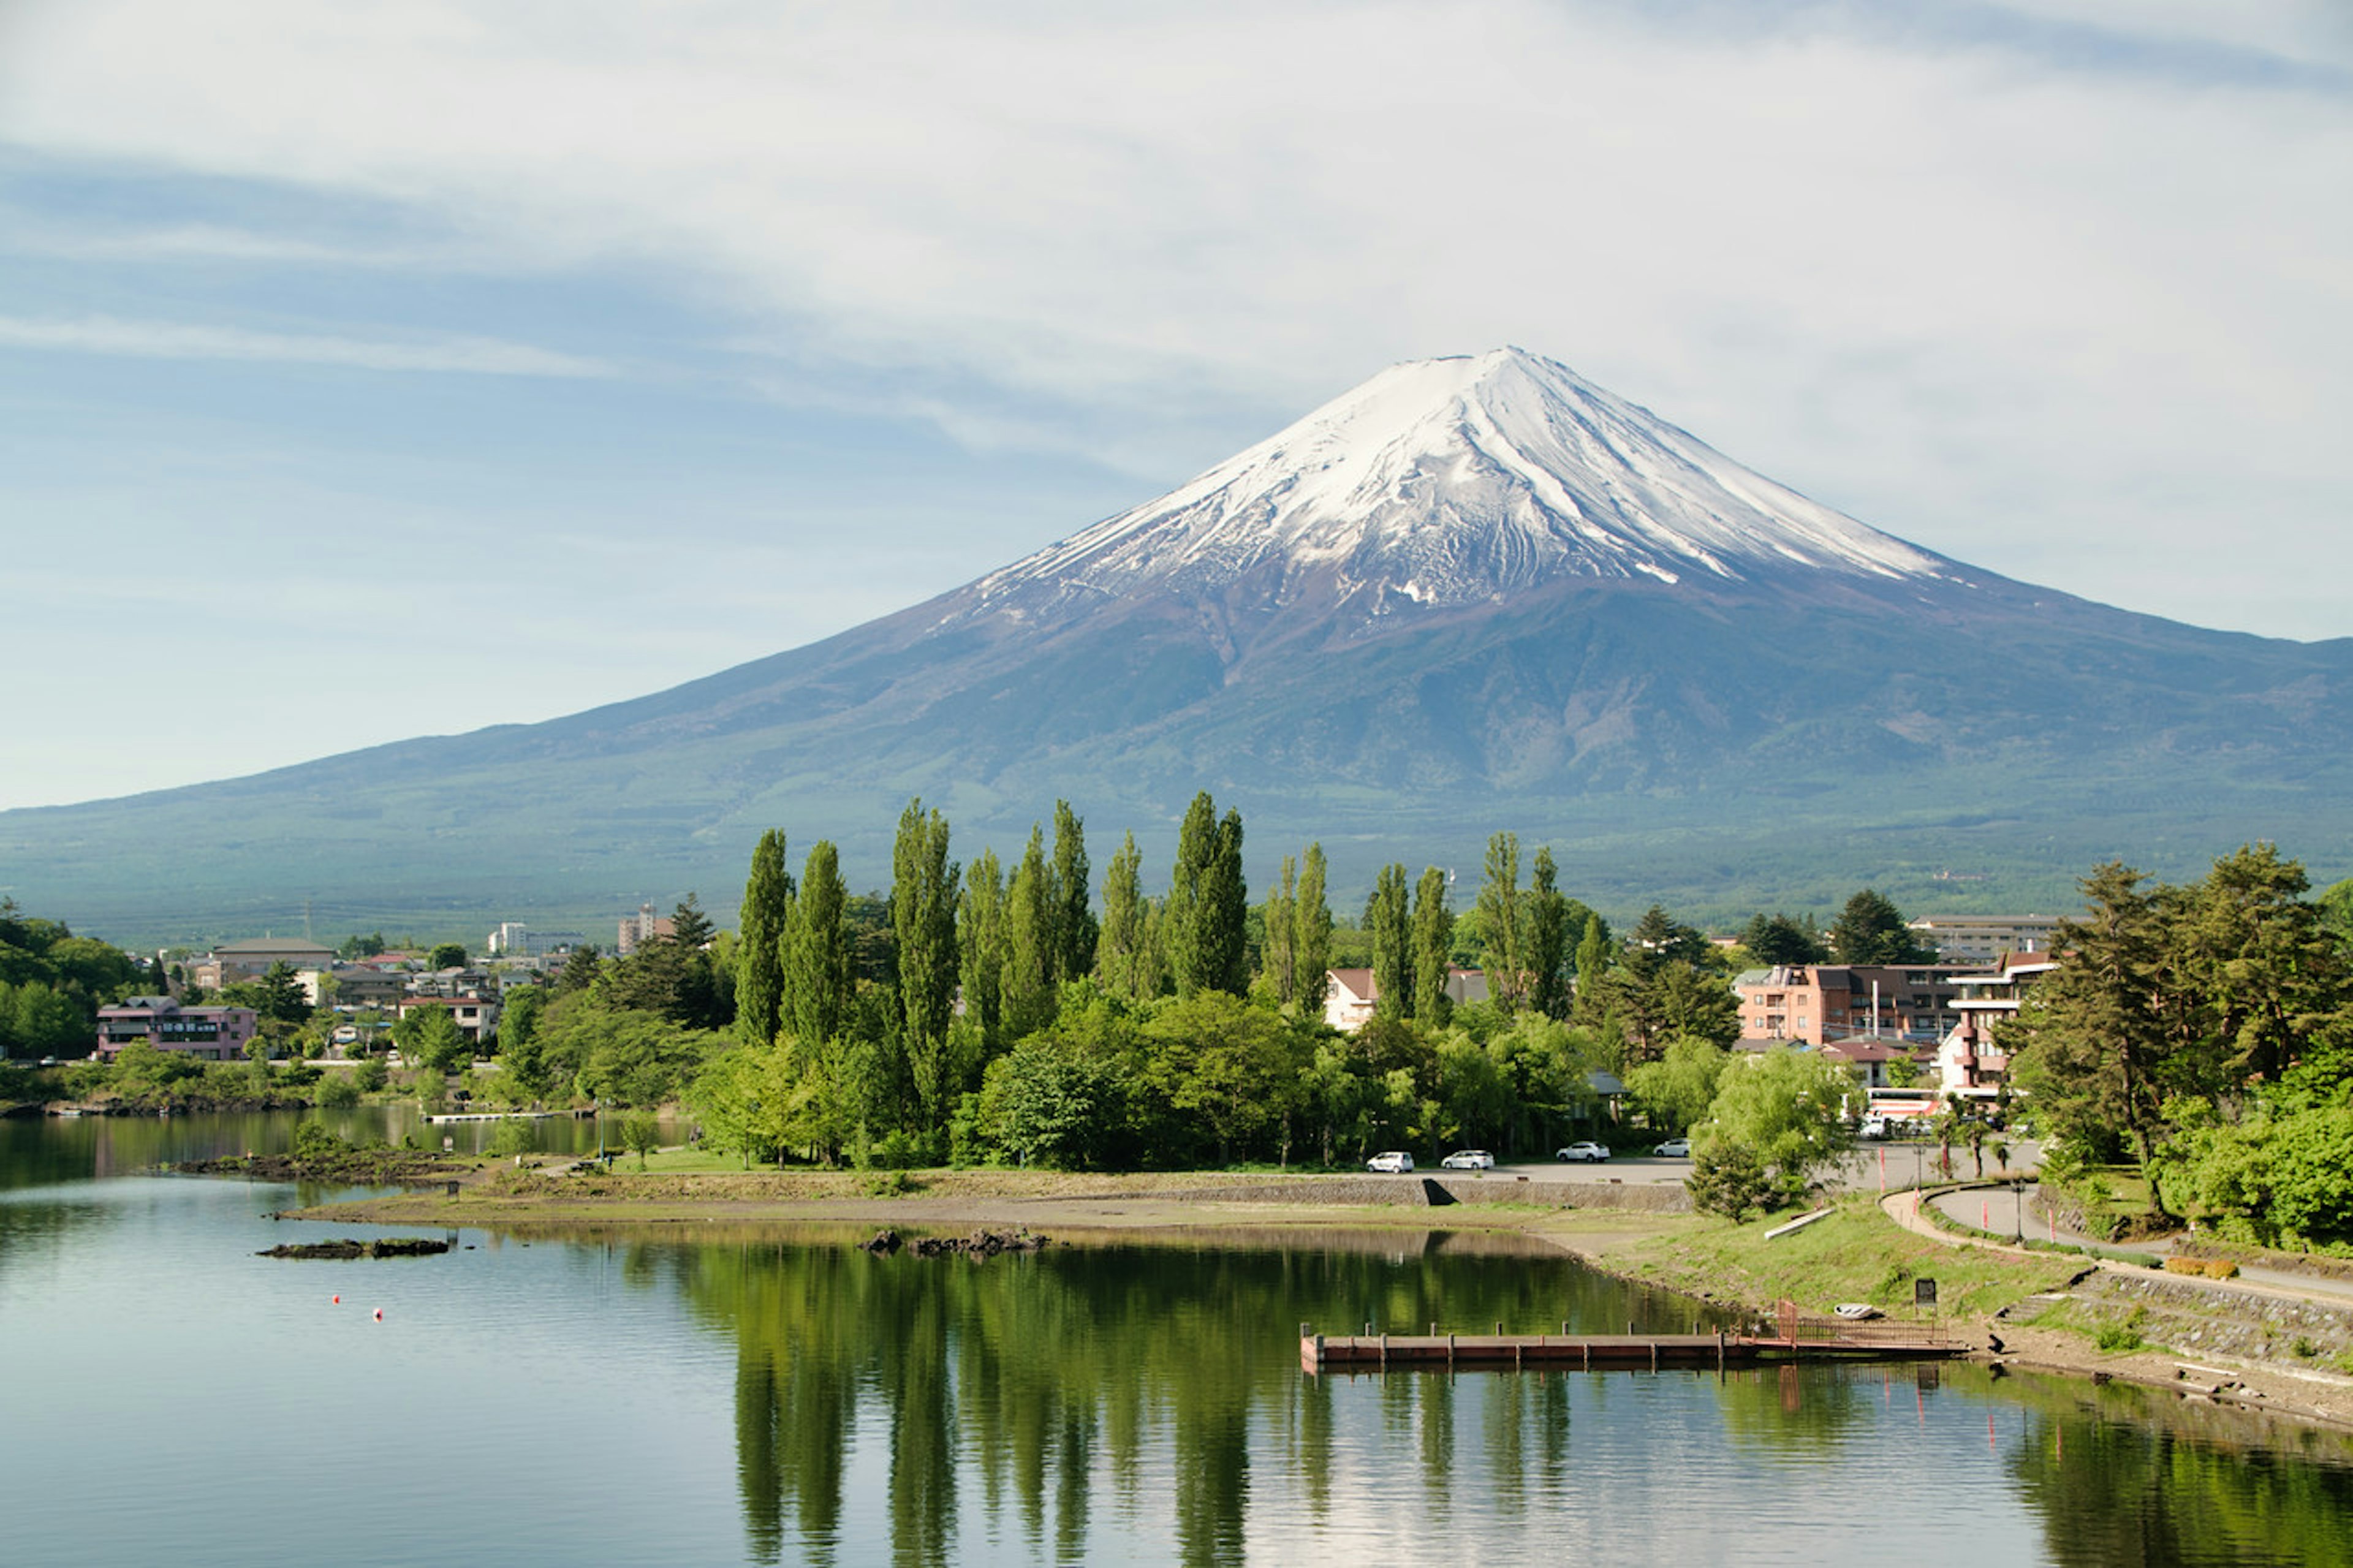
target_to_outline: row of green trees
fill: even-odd
[[[2086,912],[2061,926],[2055,943],[2065,961],[2035,988],[1997,1037],[2015,1056],[2015,1079],[2041,1129],[2059,1145],[2060,1167],[2137,1160],[2152,1178],[2152,1201],[2159,1209],[2268,1244],[2353,1245],[2353,952],[2348,952],[2348,884],[2316,901],[2302,866],[2261,843],[2221,858],[2199,882],[2168,886],[2117,862],[2101,866],[2083,881]]]
[[[989,848],[959,866],[945,816],[913,800],[901,816],[888,892],[853,897],[830,841],[812,845],[795,876],[783,832],[763,834],[750,860],[737,932],[714,933],[690,897],[673,916],[674,932],[618,961],[582,952],[544,991],[512,995],[501,1036],[510,1093],[577,1092],[638,1104],[682,1092],[714,1140],[751,1159],[980,1160],[1090,1165],[1358,1158],[1368,1148],[1472,1142],[1535,1151],[1594,1122],[1596,1073],[1630,1071],[1656,1126],[1701,1121],[1739,1021],[1728,973],[1748,960],[1655,907],[1620,938],[1597,912],[1560,890],[1549,847],[1525,860],[1514,834],[1493,836],[1472,907],[1457,911],[1450,873],[1384,867],[1357,926],[1335,921],[1321,846],[1284,858],[1268,896],[1253,904],[1243,873],[1243,821],[1203,791],[1187,808],[1164,896],[1147,897],[1132,833],[1108,863],[1096,906],[1082,820],[1062,801],[1008,864]],[[1322,1022],[1328,971],[1356,963],[1373,971],[1374,1025],[1346,1038]],[[1484,970],[1488,999],[1460,1006],[1448,984],[1456,965]],[[1685,1087],[1693,1061],[1709,1062],[1705,1092]]]

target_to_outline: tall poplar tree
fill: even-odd
[[[1372,938],[1376,1016],[1392,1019],[1412,1017],[1415,1002],[1409,895],[1406,870],[1402,864],[1393,863],[1380,869],[1366,912],[1365,924]]]
[[[1156,992],[1156,980],[1147,987],[1141,977],[1145,963],[1146,911],[1140,889],[1140,857],[1131,830],[1107,868],[1103,890],[1103,911],[1094,965],[1095,977],[1109,994],[1129,1000],[1142,1000]]]
[[[852,985],[851,949],[846,916],[849,894],[839,872],[837,847],[822,839],[811,847],[781,945],[783,961],[781,1023],[811,1053],[841,1034],[849,1012]]]
[[[1084,976],[1093,970],[1100,927],[1091,907],[1090,865],[1084,839],[1083,822],[1064,800],[1058,800],[1055,806],[1053,862],[1050,887],[1057,904],[1056,927],[1058,951],[1055,968],[1059,979],[1066,981]]]
[[[1220,821],[1208,791],[1198,792],[1180,829],[1178,850],[1164,914],[1166,949],[1178,995],[1188,997],[1205,989],[1240,994],[1248,990],[1247,889],[1241,865],[1243,829],[1239,813],[1229,809]]]
[[[1327,994],[1334,921],[1327,900],[1325,858],[1319,842],[1310,842],[1303,858],[1303,866],[1293,900],[1293,958],[1296,1000],[1303,1014],[1312,1016],[1322,1015]]]
[[[1219,821],[1216,853],[1201,880],[1197,931],[1200,986],[1242,996],[1249,984],[1248,923],[1248,890],[1243,870],[1243,824],[1238,811],[1229,808]]]
[[[778,1029],[782,957],[780,945],[793,901],[793,883],[786,866],[786,838],[782,830],[771,828],[761,836],[752,857],[740,917],[735,992],[738,1032],[748,1042],[763,1046],[773,1040]]]
[[[1577,980],[1572,1009],[1581,1022],[1598,1023],[1606,1008],[1606,981],[1614,951],[1607,927],[1598,913],[1588,913],[1576,955]]]
[[[1525,905],[1525,961],[1530,978],[1527,1001],[1531,1009],[1550,1018],[1567,1018],[1570,1004],[1568,901],[1556,889],[1556,868],[1548,845],[1536,851],[1530,890]]]
[[[1275,886],[1262,910],[1265,938],[1263,972],[1280,1004],[1287,1005],[1293,1002],[1298,982],[1295,962],[1296,860],[1288,855],[1282,860]]]
[[[1008,1038],[1018,1039],[1050,1023],[1055,1010],[1058,948],[1055,917],[1058,912],[1040,832],[1034,825],[1022,858],[1012,879],[1006,900],[1007,956],[1003,982],[1004,1028]]]
[[[1180,826],[1176,855],[1171,874],[1170,888],[1161,910],[1163,935],[1177,994],[1187,997],[1198,989],[1201,961],[1198,944],[1199,910],[1202,879],[1217,853],[1218,828],[1214,802],[1207,790],[1196,793]]]
[[[985,1040],[994,1046],[1001,1037],[1003,1013],[1002,984],[1008,949],[1004,888],[1000,864],[993,849],[984,849],[965,868],[959,913],[960,969],[966,1016],[980,1025]]]
[[[942,1126],[950,1093],[945,1047],[958,973],[955,924],[959,870],[948,858],[950,827],[939,810],[924,811],[919,797],[911,800],[901,819],[894,846],[892,920],[897,945],[897,984],[905,1049],[921,1116],[926,1128]]]
[[[1507,1014],[1520,1010],[1528,990],[1528,970],[1525,952],[1524,907],[1519,886],[1520,849],[1516,835],[1507,831],[1493,834],[1486,848],[1483,880],[1475,904],[1483,946],[1482,963],[1491,998]]]
[[[1446,872],[1432,866],[1424,872],[1417,889],[1412,922],[1412,957],[1415,1016],[1432,1026],[1444,1024],[1452,1005],[1446,991],[1454,917],[1450,905]]]

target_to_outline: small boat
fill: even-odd
[[[1881,1310],[1871,1304],[1850,1302],[1836,1305],[1832,1310],[1840,1317],[1852,1321],[1866,1321],[1879,1318],[1883,1315]]]

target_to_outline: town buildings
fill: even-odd
[[[222,1006],[185,1006],[169,996],[135,996],[98,1010],[97,1053],[108,1060],[133,1041],[212,1061],[240,1060],[258,1030],[258,1014],[251,1008]]]
[[[1936,950],[1940,963],[1991,965],[2008,952],[2048,952],[2060,921],[2058,917],[1958,915],[1925,917],[1908,921],[1909,929],[1922,941]]]

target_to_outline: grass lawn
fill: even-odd
[[[2030,1294],[2058,1288],[2084,1266],[2079,1258],[2055,1257],[2048,1262],[2019,1260],[1976,1248],[1950,1247],[1898,1227],[1868,1196],[1841,1199],[1834,1215],[1790,1235],[1768,1241],[1764,1233],[1795,1216],[1789,1212],[1739,1225],[1710,1215],[1660,1216],[1652,1234],[1610,1248],[1610,1267],[1684,1292],[1712,1291],[1762,1307],[1787,1297],[1807,1312],[1820,1313],[1841,1302],[1867,1301],[1901,1319],[1914,1314],[1915,1280],[1925,1276],[1938,1281],[1937,1316],[1982,1316]]]

